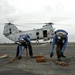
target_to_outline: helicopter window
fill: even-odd
[[[12,33],[11,30],[11,28],[9,28],[10,35]]]
[[[39,32],[36,32],[36,35],[39,35]]]
[[[22,30],[19,30],[19,32],[22,32]]]

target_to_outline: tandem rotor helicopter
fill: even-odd
[[[53,21],[46,23],[24,23],[27,24],[32,25],[30,24],[34,25],[32,24],[38,24],[36,25],[40,24],[44,25],[40,28],[38,29],[29,30],[23,31],[18,29],[17,26],[21,26],[22,28],[22,25],[14,24],[13,21],[15,20],[9,19],[11,20],[7,19],[9,20],[6,24],[5,22],[3,33],[4,36],[9,39],[15,43],[19,42],[18,41],[18,38],[22,35],[28,34],[30,37],[31,41],[36,41],[37,40],[37,36],[39,36],[39,40],[48,41],[48,39],[51,43],[54,35],[54,32],[55,28],[53,27],[54,23],[56,21],[55,18],[54,19],[55,21]],[[57,21],[64,20],[64,18],[58,18]],[[23,24],[23,26],[24,26],[24,25]],[[27,25],[26,24],[26,26],[27,26]]]
[[[18,38],[22,35],[28,34],[30,36],[31,40],[31,41],[36,40],[37,40],[37,36],[39,36],[39,39],[43,39],[45,41],[50,40],[52,40],[54,32],[54,29],[52,25],[54,24],[52,22],[48,23],[45,23],[45,25],[43,25],[43,27],[39,29],[36,29],[25,31],[18,30],[18,29],[15,24],[8,22],[10,23],[5,23],[3,34],[4,36],[13,41],[16,43],[18,42]],[[52,41],[50,41],[50,42],[51,42]]]

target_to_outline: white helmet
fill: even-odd
[[[61,36],[66,36],[66,33],[62,32],[57,32],[56,35]]]
[[[24,39],[20,39],[20,42],[24,41]]]

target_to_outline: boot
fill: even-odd
[[[21,59],[22,57],[23,56],[19,56],[18,59]]]
[[[66,58],[66,56],[62,53],[61,57]]]
[[[63,55],[61,57],[65,58],[67,57]]]

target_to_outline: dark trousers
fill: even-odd
[[[19,44],[17,47],[16,57],[20,56],[19,55]]]
[[[57,58],[61,58],[60,53],[62,49],[63,45],[63,43],[59,44],[56,44],[56,50]]]
[[[29,54],[32,58],[33,55],[32,48],[31,44],[28,44],[29,52]],[[17,47],[16,57],[20,56],[19,55],[19,44]],[[27,49],[27,46],[24,47]]]
[[[29,52],[29,54],[32,58],[33,55],[32,48],[31,44],[28,44]]]

